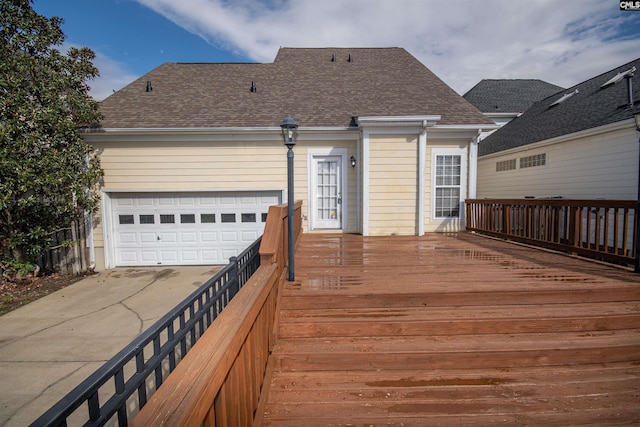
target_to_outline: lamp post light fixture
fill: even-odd
[[[639,168],[638,175],[637,200],[635,215],[635,232],[636,230],[635,259],[634,270],[636,273],[640,273],[640,205],[640,137],[639,140],[639,151],[638,160],[639,158],[638,167]],[[640,132],[640,107],[637,107],[633,112],[633,116],[635,123],[636,131]]]
[[[287,169],[288,191],[288,281],[294,281],[295,277],[294,254],[295,254],[294,239],[295,228],[294,213],[294,193],[293,170],[293,163],[294,157],[293,148],[296,144],[297,132],[298,124],[291,116],[287,116],[280,125],[284,143],[287,148]]]
[[[352,155],[350,158],[350,163],[353,169],[354,167],[355,169],[356,163],[356,158]]]

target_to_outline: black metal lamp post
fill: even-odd
[[[296,143],[297,132],[298,124],[291,116],[287,116],[280,125],[285,146],[288,148],[287,157],[288,198],[288,281],[295,281],[294,255],[295,251],[294,244],[294,193],[293,170],[293,163],[294,157],[293,148]]]
[[[638,179],[637,198],[637,202],[635,214],[636,235],[635,254],[635,261],[634,270],[636,273],[640,273],[640,220],[638,217],[640,214],[640,138],[639,140],[639,166]],[[635,121],[636,130],[640,133],[640,106],[633,111],[634,122]]]

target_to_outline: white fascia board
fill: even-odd
[[[502,112],[498,113],[488,112],[483,112],[484,115],[490,118],[496,117],[494,118],[514,117],[518,117],[523,114],[520,112]]]
[[[268,141],[281,140],[281,127],[270,127],[268,128],[105,128],[98,130],[80,130],[80,134],[88,141],[101,142],[106,141],[110,142],[123,141],[209,141],[251,140],[258,141]],[[343,140],[348,139],[359,140],[359,129],[352,127],[304,127],[298,129],[300,141],[309,140]]]
[[[436,125],[429,128],[428,132],[433,137],[445,139],[460,138],[470,140],[477,137],[478,133],[487,130],[499,129],[501,127],[496,124],[478,124],[474,125]]]
[[[420,127],[427,126],[433,126],[441,119],[441,115],[430,115],[428,116],[367,116],[357,117],[356,121],[357,121],[359,127],[368,126],[416,126]]]
[[[458,125],[452,124],[454,125],[435,125],[430,129],[447,130],[465,130],[463,131],[471,130],[480,131],[496,129],[500,128],[500,125],[494,124],[462,124]]]
[[[605,133],[619,131],[627,129],[635,129],[635,123],[634,119],[628,119],[598,127],[584,130],[577,132],[563,135],[553,138],[528,144],[497,152],[481,156],[479,156],[479,159],[489,159],[519,152],[525,150],[529,150],[570,141],[572,140],[594,136]]]

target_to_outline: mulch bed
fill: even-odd
[[[84,278],[84,276],[53,274],[40,277],[13,282],[0,277],[0,316],[9,312],[72,284]]]

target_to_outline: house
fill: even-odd
[[[639,58],[534,103],[526,112],[483,140],[479,148],[477,197],[485,198],[558,197],[576,199],[636,199],[638,186],[638,138],[632,112],[640,99],[640,78],[635,70],[640,66]]]
[[[299,124],[297,144],[294,149],[295,199],[303,201],[303,226],[306,231],[324,231],[378,235],[421,235],[426,232],[456,230],[464,226],[462,211],[464,198],[474,196],[478,133],[495,125],[404,49],[281,48],[273,63],[165,63],[101,102],[104,119],[98,129],[85,132],[84,137],[98,151],[105,174],[101,192],[102,203],[93,234],[97,267],[161,265],[222,264],[251,243],[261,234],[269,205],[286,202],[287,184],[286,152],[279,125],[290,114]]]
[[[483,79],[471,89],[462,96],[501,127],[527,110],[533,103],[563,90],[563,88],[537,79]],[[481,136],[482,140],[496,129],[483,132]]]

